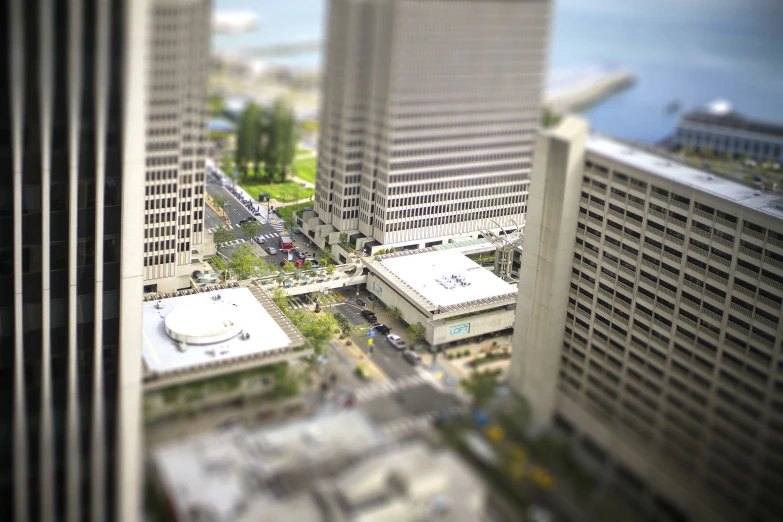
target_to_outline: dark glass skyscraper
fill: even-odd
[[[0,4],[0,167],[0,342],[0,520],[135,521],[139,518],[140,383],[141,313],[144,176],[145,57],[147,0],[3,0]]]

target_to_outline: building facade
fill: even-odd
[[[204,234],[204,216],[205,168],[207,140],[207,91],[210,42],[211,0],[151,0],[152,16],[149,36],[151,45],[148,80],[147,148],[144,208],[144,277],[146,290],[167,292],[190,286],[191,263],[201,261],[205,248],[210,249],[208,235]]]
[[[0,519],[18,522],[43,520],[88,521],[139,520],[141,441],[141,321],[144,169],[146,1],[11,0],[3,3],[0,79],[0,163],[7,171],[0,179],[0,211],[5,239],[0,245],[2,263],[0,315],[0,470]]]
[[[700,151],[710,150],[720,155],[730,154],[735,157],[745,156],[761,161],[771,161],[783,164],[783,125],[776,125],[755,121],[731,111],[697,110],[685,114],[680,120],[676,131],[672,139],[673,145],[679,148],[690,147]]]
[[[536,428],[552,425],[571,435],[594,460],[627,487],[643,492],[647,507],[669,520],[780,520],[783,508],[778,492],[783,485],[783,331],[783,199],[654,156],[599,136],[588,136],[586,123],[569,119],[556,130],[538,137],[521,273],[510,383],[530,400]]]
[[[370,238],[372,244],[425,246],[427,240],[463,236],[484,227],[495,229],[523,222],[534,135],[540,121],[540,104],[545,78],[551,6],[549,0],[476,1],[376,0],[331,0],[328,18],[328,38],[319,143],[315,203],[318,220],[303,226],[319,244],[324,242],[323,236],[335,231],[355,234],[355,239]]]

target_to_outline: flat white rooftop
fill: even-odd
[[[153,372],[163,373],[195,367],[220,360],[230,359],[288,347],[292,344],[291,340],[248,288],[234,288],[217,291],[183,296],[143,303],[143,359],[148,369]],[[167,323],[177,339],[191,339],[193,343],[185,342],[185,352],[180,351],[179,342],[166,332]],[[216,342],[208,343],[213,338]],[[213,299],[219,295],[220,300]]]
[[[496,297],[517,292],[517,286],[505,282],[490,271],[482,267],[455,249],[426,252],[382,259],[379,263],[426,299],[437,306],[449,306],[461,304],[476,300]]]
[[[586,147],[588,151],[685,186],[690,187],[735,203],[779,218],[783,218],[783,210],[775,205],[783,205],[783,198],[780,194],[764,193],[758,195],[757,190],[737,182],[677,163],[667,159],[623,144],[601,135],[591,134],[587,140]]]

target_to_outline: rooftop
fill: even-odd
[[[293,520],[363,522],[432,520],[433,510],[447,514],[441,519],[470,522],[478,520],[484,506],[484,487],[477,475],[452,453],[433,449],[421,441],[401,445],[391,442],[360,410],[350,410],[292,422],[271,428],[251,431],[239,429],[211,433],[176,442],[154,450],[151,456],[160,481],[178,521],[201,520],[222,521],[288,521]]]
[[[439,307],[447,307],[484,299],[490,299],[517,293],[516,286],[507,283],[490,271],[482,267],[461,253],[462,247],[443,250],[434,250],[419,252],[413,252],[408,255],[391,254],[379,256],[381,265],[428,301]]]
[[[687,187],[702,191],[745,207],[778,218],[783,218],[783,197],[779,194],[760,192],[756,189],[725,178],[674,162],[666,158],[632,148],[627,145],[598,134],[590,134],[585,147],[588,152],[600,155],[626,165],[655,175]]]
[[[285,330],[249,288],[232,288],[217,291],[187,295],[143,303],[143,360],[148,371],[160,374],[182,370],[279,350],[302,344],[301,336]]]
[[[682,118],[683,121],[726,127],[738,130],[759,133],[779,137],[783,137],[783,125],[753,120],[733,111],[730,106],[721,106],[714,104],[706,109],[698,109],[685,113]]]

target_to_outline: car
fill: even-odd
[[[305,259],[305,261],[309,261],[312,265],[314,267],[318,267],[319,265],[319,263],[315,258],[309,257]]]
[[[255,220],[251,217],[252,218],[246,218],[239,221],[239,225],[241,225],[250,222],[254,221]]]
[[[261,237],[263,236],[259,236],[255,238],[255,241],[259,244],[264,244],[265,242],[265,238]]]
[[[276,249],[273,247],[267,247],[267,251],[269,255],[274,255],[277,253],[277,249]]]
[[[377,318],[374,313],[368,310],[364,310],[361,315],[372,325],[373,324],[377,324]]]
[[[389,334],[386,338],[393,347],[398,350],[404,350],[407,344],[402,340],[400,336],[393,334]]]
[[[372,328],[373,329],[384,335],[390,334],[389,333],[391,329],[387,326],[383,324],[374,324],[373,323]]]
[[[371,376],[369,371],[365,365],[359,364],[356,368],[356,372],[359,377],[363,380],[370,380]]]
[[[296,254],[299,259],[304,260],[306,259],[306,255],[302,252],[300,251],[296,251]]]
[[[415,365],[419,365],[421,362],[421,357],[417,354],[414,352],[407,351],[403,353],[403,357],[406,361],[415,366]]]
[[[374,301],[378,298],[375,295],[371,294],[367,296],[370,301]]]
[[[365,301],[361,300],[362,299],[357,299],[356,302],[359,306],[365,306]]]
[[[301,260],[296,260],[294,263],[295,267],[298,268],[302,268],[303,264],[303,261]]]

